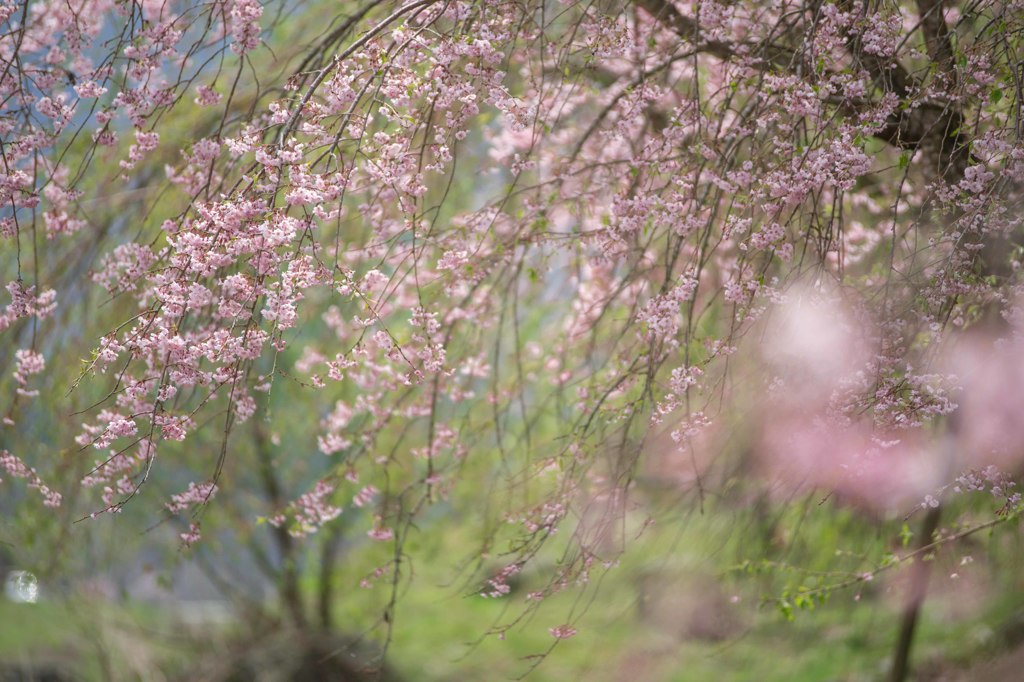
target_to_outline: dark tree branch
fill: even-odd
[[[708,54],[724,61],[730,61],[742,58],[760,58],[768,65],[790,72],[802,58],[792,49],[770,42],[760,42],[737,43],[718,40],[702,40],[700,27],[697,21],[684,15],[668,0],[635,0],[636,5],[642,8],[660,23],[685,41],[693,45],[696,51]],[[803,63],[803,69],[811,69],[810,63]]]
[[[920,89],[920,83],[894,58],[884,58],[864,51],[859,33],[851,36],[848,45],[851,56],[871,74],[878,88],[885,92],[893,92],[905,107],[889,117],[884,127],[875,133],[875,137],[899,149],[916,150],[921,149],[936,159],[937,172],[953,183],[959,180],[970,163],[969,140],[962,130],[963,116],[961,108],[950,103],[916,102],[911,107],[910,97]],[[715,40],[702,40],[700,24],[693,18],[685,16],[670,0],[635,0],[635,4],[647,12],[665,27],[693,46],[696,51],[727,61],[736,61],[760,55],[763,61],[758,66],[766,70],[772,68],[791,74],[805,76],[815,72],[793,49],[773,43],[733,43]],[[933,59],[952,67],[952,50],[949,33],[941,14],[941,0],[920,0],[926,9],[921,11],[926,20],[921,29],[930,36],[929,45],[935,44]]]
[[[933,62],[945,73],[955,76],[954,63],[954,54],[951,36],[944,15],[943,0],[916,0],[921,19],[921,30],[924,36],[929,56]]]
[[[924,556],[918,556],[910,570],[907,601],[902,618],[892,667],[890,671],[890,682],[905,682],[910,668],[910,654],[919,615],[925,599],[929,574],[929,566]],[[930,507],[922,523],[916,550],[921,551],[933,544],[933,537],[937,529],[941,515],[941,507]]]

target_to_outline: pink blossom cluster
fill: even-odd
[[[45,484],[33,468],[28,467],[21,459],[4,448],[0,453],[0,467],[9,475],[16,478],[28,479],[28,487],[38,490],[43,499],[43,504],[48,507],[60,507],[62,500],[62,495],[58,492],[53,490]]]
[[[287,508],[272,516],[267,522],[276,527],[287,527],[289,534],[295,537],[303,537],[317,531],[324,524],[336,518],[342,513],[342,509],[329,503],[335,491],[335,487],[326,481],[321,480],[310,490],[289,504]]]
[[[188,508],[207,504],[214,496],[218,490],[216,485],[212,482],[208,482],[197,485],[195,482],[190,482],[188,487],[184,492],[171,495],[171,501],[164,506],[172,513],[178,513]]]
[[[20,318],[31,317],[43,319],[51,315],[57,306],[56,297],[56,291],[52,289],[45,290],[40,295],[35,294],[36,286],[26,287],[22,281],[18,280],[7,283],[6,288],[12,300],[0,313],[0,332],[4,331]]]

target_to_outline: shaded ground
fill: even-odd
[[[922,666],[915,677],[916,680],[934,682],[1008,682],[1012,680],[1018,680],[1024,677],[1024,643],[1012,650],[994,655],[991,659],[977,662],[968,666],[957,668],[947,667],[943,664]]]

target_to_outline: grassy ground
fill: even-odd
[[[471,647],[481,634],[480,626],[496,614],[490,604],[459,605],[410,599],[391,649],[391,665],[408,680],[511,680],[527,672],[536,661],[529,656],[551,650],[528,677],[536,681],[585,679],[594,681],[643,680],[671,682],[773,682],[872,681],[883,677],[895,634],[895,614],[877,605],[854,608],[825,608],[789,623],[771,612],[759,613],[736,633],[723,641],[686,640],[660,626],[638,620],[629,605],[606,603],[580,620],[580,633],[550,650],[552,638],[529,622],[523,631],[511,631],[503,642],[492,636]],[[0,605],[0,659],[6,664],[55,666],[84,680],[130,679],[161,680],[175,659],[207,655],[201,640],[178,631],[157,612],[94,606],[90,615],[65,603],[19,604],[4,603]],[[997,662],[1004,653],[993,640],[995,629],[981,621],[949,625],[934,611],[927,611],[914,656],[921,671],[953,670],[983,661]]]
[[[664,585],[656,607],[644,606],[633,581],[610,576],[601,587],[600,597],[574,621],[579,634],[557,644],[547,631],[565,604],[556,602],[509,630],[504,641],[492,636],[481,638],[491,625],[515,617],[516,592],[507,602],[451,594],[451,589],[411,590],[400,603],[388,659],[406,680],[513,680],[534,668],[528,678],[535,681],[586,680],[598,681],[641,680],[672,682],[778,682],[869,681],[883,679],[895,637],[897,615],[881,594],[855,603],[851,594],[790,622],[773,609],[759,609],[746,594],[722,602],[706,597],[712,585],[686,578]],[[169,679],[167,673],[192,659],[211,655],[211,633],[184,629],[173,615],[152,607],[120,607],[105,603],[75,600],[20,604],[0,602],[0,659],[4,664],[57,666],[83,680]],[[955,676],[968,666],[997,666],[1001,657],[1016,655],[1004,635],[1020,613],[1020,603],[1003,599],[965,619],[950,620],[953,596],[937,591],[925,610],[914,658],[923,679],[969,679]],[[700,622],[715,620],[725,625],[700,631]],[[548,652],[543,660],[531,657]]]
[[[589,584],[559,593],[524,615],[528,594],[547,585],[555,565],[523,572],[506,598],[481,598],[481,578],[466,578],[458,569],[470,553],[469,530],[454,523],[434,545],[412,538],[405,548],[411,558],[399,586],[387,661],[405,681],[512,680],[527,674],[533,682],[641,680],[645,682],[872,682],[884,678],[896,639],[905,571],[884,572],[871,582],[836,591],[811,610],[794,609],[791,621],[766,597],[777,596],[793,580],[806,581],[810,574],[778,570],[768,573],[731,570],[739,556],[774,553],[806,566],[817,560],[798,544],[797,525],[826,564],[842,563],[840,553],[857,554],[863,546],[879,546],[879,531],[851,517],[849,525],[838,515],[789,523],[784,519],[762,534],[772,546],[754,546],[756,531],[734,532],[739,518],[709,513],[673,527],[659,526],[647,533],[611,570],[594,572]],[[195,625],[200,606],[123,605],[84,596],[61,600],[45,592],[39,604],[15,604],[0,600],[0,664],[54,664],[87,681],[194,679],[189,668],[205,659],[221,657],[229,642],[237,649],[265,647],[265,635],[248,621]],[[912,657],[918,680],[984,680],[984,666],[1011,660],[1024,640],[1024,578],[1016,569],[1020,531],[1011,527],[937,555],[931,563],[931,583]],[[385,578],[370,589],[359,588],[359,577],[382,560],[372,552],[389,550],[378,542],[339,563],[335,620],[344,635],[368,633],[377,643],[386,630],[381,624],[392,586]],[[559,642],[548,631],[567,622],[579,632]]]

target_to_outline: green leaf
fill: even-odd
[[[900,532],[899,536],[901,543],[904,548],[908,546],[910,541],[913,536],[913,532],[909,528],[908,524],[904,523]]]

